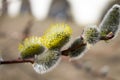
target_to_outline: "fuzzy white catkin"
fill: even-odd
[[[72,50],[69,52],[70,60],[70,61],[73,60],[81,58],[86,52],[88,49],[87,48],[87,44],[83,45],[85,46],[81,46],[81,47],[74,50]],[[73,48],[82,44],[84,44],[84,41],[82,37],[77,37],[73,42],[70,47],[71,48]]]
[[[105,36],[112,32],[115,36],[116,36],[120,29],[120,5],[116,4],[114,5],[113,6],[109,11],[108,9],[108,11],[104,18],[103,19],[99,26],[100,27],[101,35],[101,36]]]
[[[56,67],[56,66],[60,61],[61,60],[60,55],[61,55],[60,51],[50,50],[46,51],[46,52],[42,54],[37,56],[34,64],[33,65],[34,70],[39,73],[42,74],[46,73],[50,71],[54,68]]]
[[[100,32],[99,28],[95,25],[89,25],[91,26],[87,26],[84,30],[83,34],[82,35],[86,43],[90,44],[94,44],[100,40]]]

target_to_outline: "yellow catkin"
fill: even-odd
[[[66,24],[54,24],[56,25],[52,25],[45,33],[43,37],[42,35],[42,41],[44,46],[45,46],[49,49],[56,49],[54,48],[60,49],[64,44],[68,42],[72,33],[72,30],[70,26]]]
[[[41,38],[35,37],[28,37],[30,38],[26,38],[23,42],[24,43],[19,44],[19,48],[18,48],[21,54],[22,59],[23,58],[27,58],[34,57],[34,55],[36,55],[41,54],[44,50],[44,48],[41,44]]]

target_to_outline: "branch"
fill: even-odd
[[[11,60],[0,61],[0,64],[10,64],[23,63],[32,63],[33,65],[34,61],[34,58],[26,59],[25,59],[17,58],[19,59]],[[87,43],[83,43],[79,45],[78,45],[73,48],[69,48],[65,50],[61,51],[62,55],[64,56],[68,56],[68,54],[69,52],[81,47],[87,45]],[[100,40],[108,40],[113,38],[114,37],[113,33],[109,33],[106,37],[101,37]]]

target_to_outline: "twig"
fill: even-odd
[[[10,60],[0,61],[0,65],[3,64],[10,64],[23,63],[34,63],[34,59],[33,58],[29,59],[21,59],[17,58],[19,59]]]

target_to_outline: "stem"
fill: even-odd
[[[33,58],[29,59],[21,59],[17,58],[19,59],[10,60],[0,61],[0,64],[10,64],[23,63],[32,63],[33,64],[34,63],[34,59]]]

